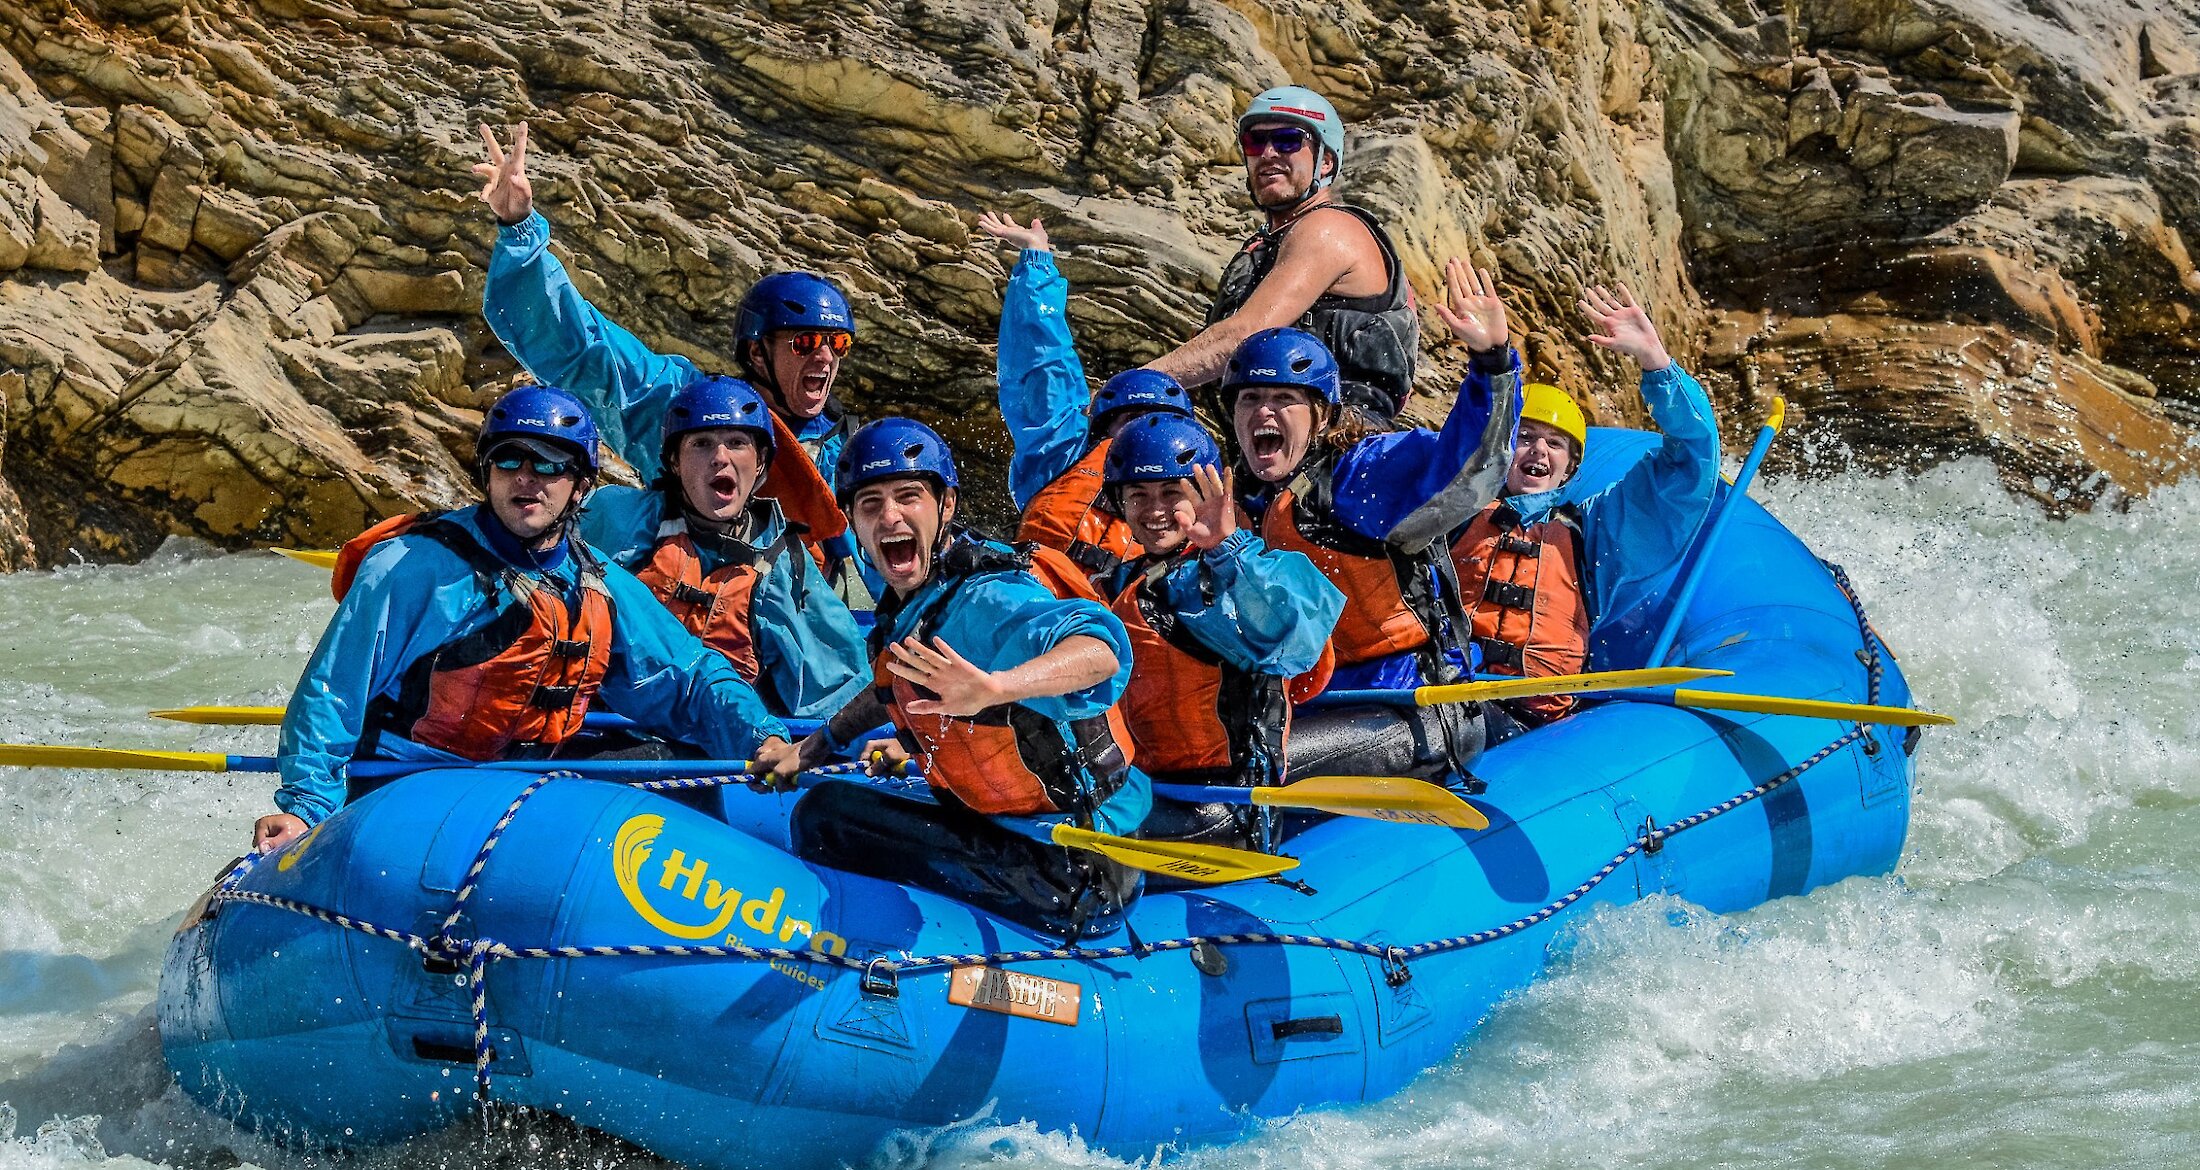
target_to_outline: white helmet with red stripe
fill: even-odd
[[[1285,122],[1306,128],[1336,160],[1336,165],[1325,176],[1317,158],[1313,191],[1329,186],[1341,172],[1345,140],[1345,128],[1342,118],[1328,100],[1311,90],[1300,86],[1282,86],[1266,90],[1255,97],[1237,123],[1239,133],[1258,122]]]

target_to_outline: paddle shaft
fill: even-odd
[[[1714,510],[1683,579],[1671,595],[1673,600],[1664,624],[1646,660],[1646,666],[1657,667],[1665,664],[1682,621],[1714,552],[1723,529],[1735,510],[1735,505],[1747,492],[1761,463],[1778,431],[1784,416],[1784,399],[1775,397],[1771,413],[1759,429],[1752,447],[1726,496]]]

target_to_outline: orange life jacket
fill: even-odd
[[[1186,628],[1166,602],[1162,579],[1179,562],[1162,560],[1135,576],[1111,605],[1128,632],[1133,654],[1132,678],[1119,705],[1142,768],[1175,781],[1246,786],[1283,783],[1292,703],[1310,698],[1325,688],[1335,660],[1328,644],[1315,668],[1290,680],[1233,668]]]
[[[570,605],[554,586],[519,572],[492,555],[457,523],[433,516],[408,518],[393,531],[433,540],[467,562],[487,599],[510,598],[489,622],[419,658],[405,669],[396,696],[378,696],[369,703],[358,754],[371,755],[381,734],[390,733],[476,761],[548,753],[578,731],[610,665],[616,619],[601,565],[583,541],[569,540],[567,554],[576,558],[580,584],[578,605]]]
[[[1447,665],[1436,634],[1450,629],[1444,617],[1455,601],[1446,595],[1450,574],[1438,548],[1410,554],[1345,527],[1332,507],[1334,458],[1325,456],[1299,473],[1265,506],[1259,532],[1270,548],[1304,554],[1347,599],[1332,636],[1337,666],[1348,667],[1411,651],[1422,658],[1424,677],[1432,682],[1449,681],[1455,671]]]
[[[1142,552],[1127,523],[1098,501],[1104,485],[1104,464],[1111,442],[1103,438],[1071,468],[1034,494],[1025,509],[1015,539],[1062,551],[1087,574],[1095,575],[1109,572]]]
[[[1586,663],[1589,624],[1582,579],[1583,547],[1578,529],[1565,512],[1524,528],[1516,512],[1499,500],[1478,514],[1451,548],[1462,597],[1487,672],[1541,677],[1579,673]],[[1517,705],[1544,723],[1570,713],[1576,703],[1575,696],[1561,695],[1518,700]]]
[[[754,639],[754,608],[758,585],[784,553],[799,539],[803,527],[791,521],[783,522],[779,535],[767,546],[732,558],[705,574],[702,556],[684,518],[674,515],[661,523],[650,558],[636,569],[636,575],[689,631],[728,659],[745,682],[756,683],[760,670]],[[803,577],[796,575],[797,589]]]
[[[967,717],[913,714],[907,707],[913,700],[937,696],[888,670],[886,644],[902,606],[893,598],[882,603],[871,638],[875,696],[886,706],[902,744],[919,762],[931,786],[979,813],[1004,817],[1072,813],[1089,822],[1092,812],[1128,780],[1131,741],[1118,709],[1071,723],[1068,738],[1053,719],[1017,703],[1003,704]],[[1022,551],[1006,555],[959,538],[933,570],[942,574],[944,587],[933,596],[910,636],[929,641],[963,586],[976,575],[1028,570],[1029,557]]]

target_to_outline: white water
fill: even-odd
[[[1663,901],[1578,917],[1573,948],[1548,979],[1504,1005],[1468,1048],[1391,1102],[1305,1115],[1185,1161],[1199,1170],[1251,1167],[1900,1166],[2179,1166],[2200,1155],[2200,550],[2200,483],[2169,489],[2131,510],[2055,522],[2003,494],[1986,464],[1970,461],[1914,478],[1845,477],[1762,486],[1758,493],[1820,552],[1846,565],[1924,705],[1960,716],[1963,726],[1927,735],[1912,834],[1897,876],[1857,880],[1726,918]],[[144,1014],[173,917],[241,845],[270,788],[263,776],[0,769],[0,1102],[0,1169],[83,1165],[308,1166],[329,1160],[262,1144],[190,1106],[168,1084]],[[145,721],[148,707],[281,701],[329,607],[319,572],[267,556],[201,557],[174,551],[145,565],[0,577],[0,741],[270,752],[271,729],[204,730]],[[501,1132],[486,1151],[470,1130],[361,1160],[372,1165],[624,1166],[655,1163],[609,1141],[538,1123]],[[933,1140],[934,1165],[1118,1166],[1071,1137],[982,1122]]]

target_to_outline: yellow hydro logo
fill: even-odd
[[[673,936],[691,940],[709,939],[727,930],[738,911],[740,891],[726,891],[718,880],[709,880],[705,889],[707,862],[688,863],[684,852],[674,849],[663,865],[658,887],[669,892],[679,887],[676,894],[690,904],[700,902],[702,909],[715,915],[707,922],[683,924],[659,911],[642,887],[642,871],[665,824],[663,816],[643,814],[632,817],[621,826],[614,843],[615,874],[624,895],[645,921]]]
[[[763,945],[792,943],[798,935],[807,937],[810,948],[844,955],[847,943],[832,931],[816,931],[810,921],[784,914],[786,889],[775,886],[764,896],[745,900],[742,889],[719,877],[712,877],[710,860],[690,856],[681,848],[670,848],[661,859],[652,861],[667,823],[661,815],[645,813],[631,817],[619,828],[612,845],[615,878],[626,899],[643,920],[672,937],[693,941],[714,941],[723,934],[725,943],[741,942],[739,935],[727,933],[737,921],[761,935]],[[724,878],[739,878],[737,873],[727,873]]]

